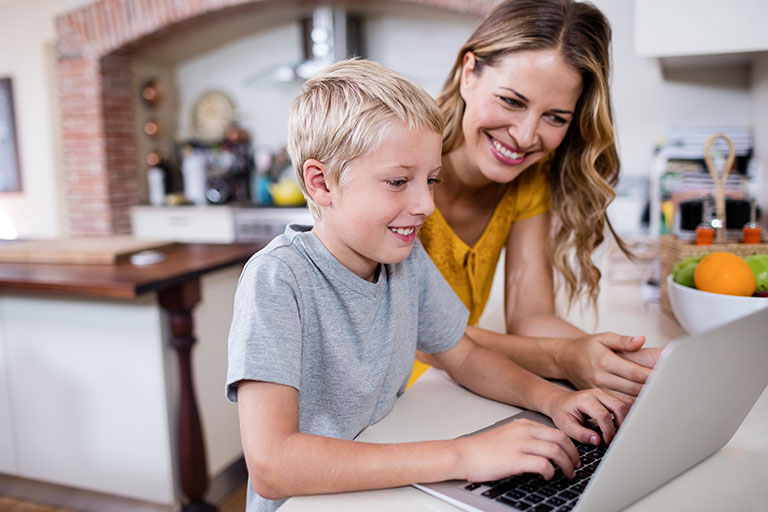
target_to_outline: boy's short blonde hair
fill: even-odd
[[[335,64],[305,82],[300,95],[292,101],[289,118],[287,150],[312,214],[319,219],[319,209],[307,192],[303,176],[303,166],[307,159],[316,159],[327,166],[326,180],[343,186],[351,160],[376,150],[387,134],[387,127],[395,120],[413,130],[426,128],[442,135],[443,125],[442,114],[433,98],[422,88],[410,80],[379,64],[368,60],[350,59]]]

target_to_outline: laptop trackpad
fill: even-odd
[[[501,426],[515,420],[522,419],[526,419],[538,422],[550,427],[554,428],[554,424],[548,416],[534,411],[524,410],[519,413],[507,417],[491,425],[470,433],[464,435],[459,437],[467,437],[488,431]]]

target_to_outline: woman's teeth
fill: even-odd
[[[389,228],[393,231],[398,234],[406,236],[411,234],[415,231],[415,227],[411,227],[407,228]]]
[[[523,152],[513,152],[503,146],[496,140],[492,140],[492,144],[497,151],[505,157],[511,159],[515,160],[523,158],[526,154]]]

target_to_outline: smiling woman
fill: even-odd
[[[614,138],[609,85],[611,29],[605,16],[590,3],[571,0],[506,0],[494,8],[460,49],[438,100],[446,122],[443,138],[443,184],[435,190],[436,210],[419,233],[422,243],[442,273],[470,311],[470,326],[477,323],[486,305],[498,260],[505,249],[505,305],[507,336],[471,327],[468,333],[481,344],[501,352],[532,371],[546,377],[566,379],[579,387],[604,387],[626,395],[636,395],[659,352],[640,349],[645,339],[608,333],[592,337],[555,315],[554,272],[559,273],[570,301],[584,294],[596,302],[601,274],[592,261],[592,253],[604,240],[606,231],[615,238],[621,250],[629,251],[615,234],[606,214],[620,170]]]

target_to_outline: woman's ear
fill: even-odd
[[[476,64],[476,56],[471,51],[467,51],[462,58],[462,64],[459,87],[460,85],[460,94],[463,99],[465,88],[469,85],[470,81],[473,77]]]
[[[315,159],[307,159],[302,166],[304,181],[308,193],[318,206],[324,207],[331,205],[331,188],[327,181],[327,168],[325,164]]]

